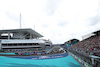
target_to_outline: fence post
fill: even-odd
[[[92,67],[94,67],[94,58],[92,56],[91,60],[92,62]]]

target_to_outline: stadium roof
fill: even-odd
[[[72,39],[66,42],[72,41],[70,42],[77,40],[75,41],[80,41],[77,39]]]
[[[100,36],[100,30],[93,32],[94,34],[98,35],[99,34]]]
[[[69,40],[64,43],[64,44],[67,43],[75,43],[81,41],[79,40],[74,38],[74,39]]]
[[[82,35],[82,39],[85,39],[90,38],[96,36],[100,36],[100,30],[93,32],[89,34],[87,34],[83,36]]]
[[[16,29],[4,30],[0,30],[0,33],[6,33],[10,32],[11,33],[19,33],[17,32],[21,33],[19,32],[24,33],[29,33],[34,35],[35,36],[40,37],[44,37],[42,35],[35,31],[30,28],[26,28],[28,29]]]

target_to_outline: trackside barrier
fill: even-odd
[[[86,67],[92,67],[92,66],[83,60],[72,53],[71,52],[67,52],[78,61],[83,65]]]

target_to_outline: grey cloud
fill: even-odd
[[[90,21],[88,24],[89,26],[93,26],[97,24],[98,23],[100,23],[100,16],[96,15],[98,16],[93,17],[89,19]]]
[[[50,25],[46,24],[41,25],[45,28],[46,28]]]
[[[11,20],[19,21],[19,19],[20,17],[18,18],[18,16],[11,12],[10,11],[5,11],[6,14]],[[20,15],[19,16],[20,16]]]
[[[87,25],[92,26],[93,26],[99,23],[100,23],[100,1],[97,3],[99,3],[98,8],[97,12],[96,10],[97,14],[97,15],[89,19],[89,24]]]
[[[63,27],[61,26],[65,26],[69,23],[65,21],[61,21],[63,22],[59,22],[58,25],[59,26]]]
[[[60,0],[47,0],[46,6],[45,10],[46,10],[47,15],[53,15],[55,11],[58,6],[58,4],[62,1]]]

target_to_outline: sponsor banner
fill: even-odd
[[[84,61],[82,59],[82,63],[84,66]]]
[[[88,63],[84,62],[84,66],[89,67],[90,67]]]
[[[82,63],[82,61],[80,58],[77,60],[80,60],[78,61]]]
[[[43,56],[18,56],[14,57],[14,56],[11,58],[15,58],[28,59],[48,59],[59,58],[68,56],[68,54],[66,53],[57,55]]]
[[[77,56],[74,57],[77,59]]]

